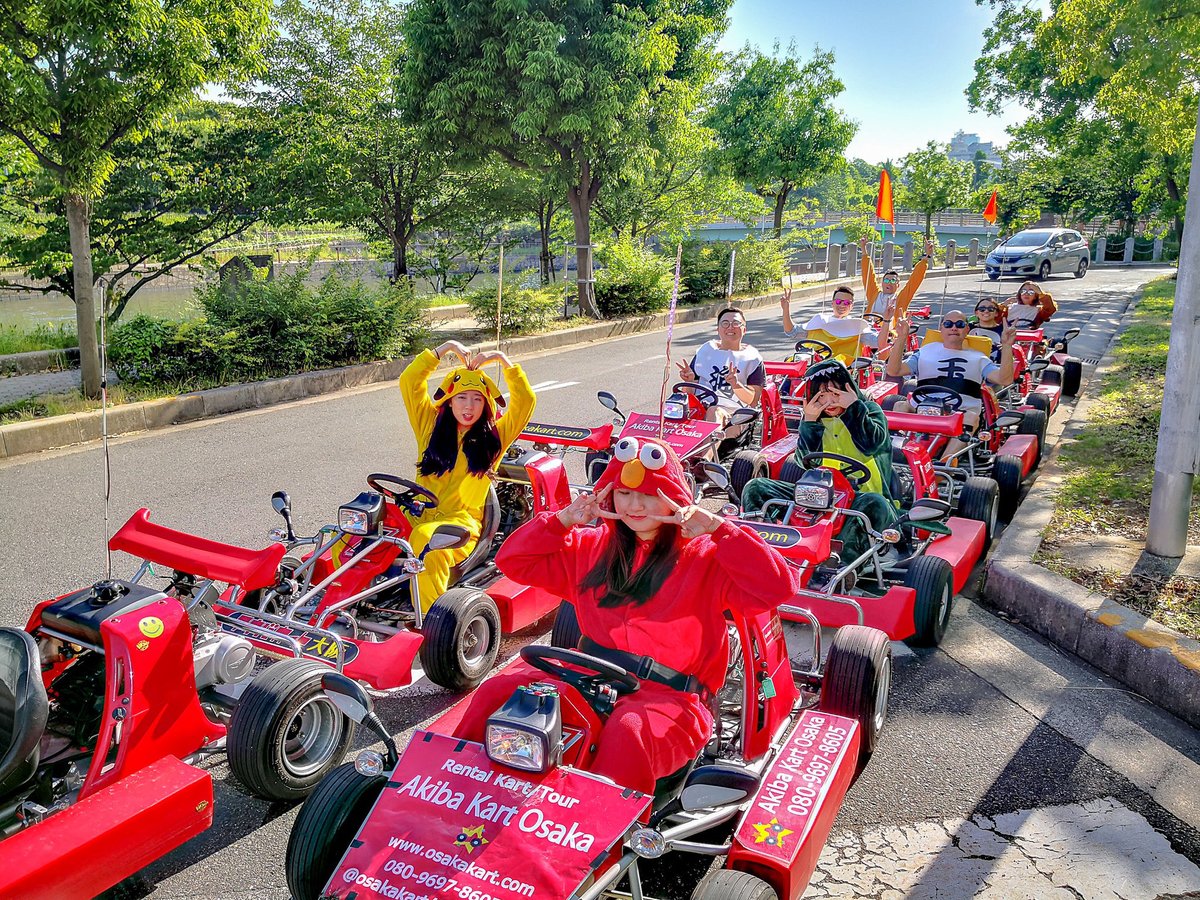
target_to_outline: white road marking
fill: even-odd
[[[581,384],[577,381],[561,381],[551,380],[531,385],[531,389],[536,392],[541,392],[560,389]]]

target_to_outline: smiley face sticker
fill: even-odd
[[[164,623],[160,618],[152,616],[147,616],[140,620],[138,626],[140,631],[145,637],[153,639],[162,635],[164,631]]]

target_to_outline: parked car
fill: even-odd
[[[1040,228],[1020,231],[1009,238],[986,256],[985,268],[989,279],[996,280],[1002,275],[1034,276],[1043,281],[1054,273],[1072,273],[1077,278],[1084,277],[1090,263],[1090,250],[1087,240],[1077,231],[1059,228]]]

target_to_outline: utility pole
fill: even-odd
[[[1160,557],[1181,558],[1186,549],[1193,483],[1200,456],[1200,114],[1198,110],[1197,129],[1191,161],[1189,194],[1186,206],[1184,230],[1181,243],[1174,310],[1172,315],[1170,339],[1146,545],[1146,552]]]

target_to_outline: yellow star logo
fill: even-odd
[[[755,844],[764,844],[782,848],[784,838],[794,832],[785,828],[779,823],[776,818],[772,818],[767,824],[754,824],[753,827],[757,833]]]
[[[459,832],[453,846],[462,847],[466,849],[469,855],[473,850],[489,842],[488,840],[483,837],[484,826],[482,824],[470,829],[464,828]]]

